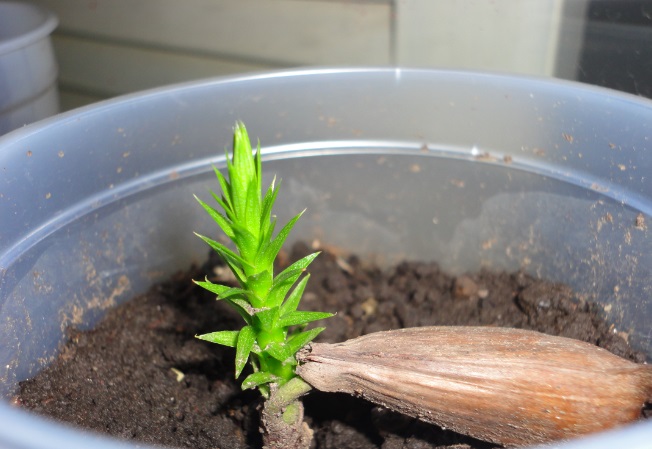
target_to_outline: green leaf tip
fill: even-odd
[[[201,335],[196,335],[196,338],[229,347],[236,347],[239,331],[219,331]]]
[[[236,343],[236,364],[235,377],[238,378],[243,370],[256,340],[256,334],[254,329],[248,325],[241,329],[238,335]]]
[[[260,372],[260,371],[251,374],[245,378],[242,384],[242,390],[258,387],[261,385],[277,381],[280,379],[273,374],[268,372]]]

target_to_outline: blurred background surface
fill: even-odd
[[[652,96],[652,1],[603,0],[217,0],[32,0],[55,12],[61,22],[52,39],[59,64],[59,87],[62,111],[118,95],[167,84],[209,77],[308,66],[390,66],[455,68],[558,77],[605,86],[648,97]]]

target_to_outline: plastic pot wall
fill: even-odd
[[[59,110],[59,101],[56,83],[58,70],[50,35],[59,23],[55,15],[42,7],[23,2],[0,1],[0,135],[22,126],[56,114]]]
[[[267,173],[284,179],[277,212],[281,221],[307,207],[294,239],[318,239],[388,264],[405,258],[438,261],[447,271],[462,272],[482,267],[523,271],[570,284],[582,295],[606,305],[604,313],[616,332],[625,332],[634,347],[652,355],[650,275],[652,259],[649,225],[652,208],[652,103],[635,97],[573,83],[476,73],[387,69],[354,69],[289,72],[198,82],[145,92],[59,115],[0,138],[0,380],[3,396],[9,399],[18,382],[33,375],[54,356],[67,325],[91,326],[111,307],[139,293],[172,272],[204,259],[208,251],[192,231],[215,236],[218,230],[191,197],[216,187],[210,164],[224,166],[224,148],[230,145],[233,122],[243,119],[253,139],[262,141]],[[0,446],[21,448],[88,447],[90,436],[40,419],[9,406],[0,402]],[[644,447],[652,437],[652,423],[645,423],[568,444],[567,448]],[[124,444],[102,439],[99,447],[114,448]]]

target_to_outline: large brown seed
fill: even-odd
[[[652,367],[627,361],[593,345],[576,340],[517,329],[482,327],[424,327],[374,333],[338,344],[315,343],[300,352],[297,373],[316,389],[328,392],[343,392],[363,397],[382,406],[473,437],[505,445],[525,445],[575,437],[614,427],[640,419],[643,405],[652,397]]]

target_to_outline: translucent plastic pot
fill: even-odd
[[[55,114],[60,110],[56,84],[58,69],[50,37],[58,22],[55,15],[41,7],[22,2],[0,1],[0,135],[19,127]]]
[[[215,226],[191,197],[216,186],[210,164],[223,165],[223,149],[230,144],[233,123],[240,118],[264,145],[266,170],[284,179],[277,212],[281,220],[307,207],[294,239],[317,239],[387,263],[406,258],[437,261],[454,273],[486,267],[511,270],[522,268],[535,275],[571,284],[582,295],[606,305],[606,317],[618,332],[626,332],[633,346],[652,356],[650,274],[652,263],[650,233],[652,202],[652,104],[638,98],[573,83],[473,73],[387,69],[288,72],[199,82],[150,91],[62,114],[0,138],[0,376],[3,395],[9,399],[19,381],[32,375],[54,356],[66,325],[91,326],[107,309],[139,293],[172,272],[204,258],[207,250],[191,231],[215,235]],[[88,435],[43,421],[5,404],[0,405],[0,446],[21,448],[88,447]],[[646,447],[652,438],[652,423],[644,423],[569,444],[565,448]],[[107,440],[102,447],[117,447],[118,443]]]

